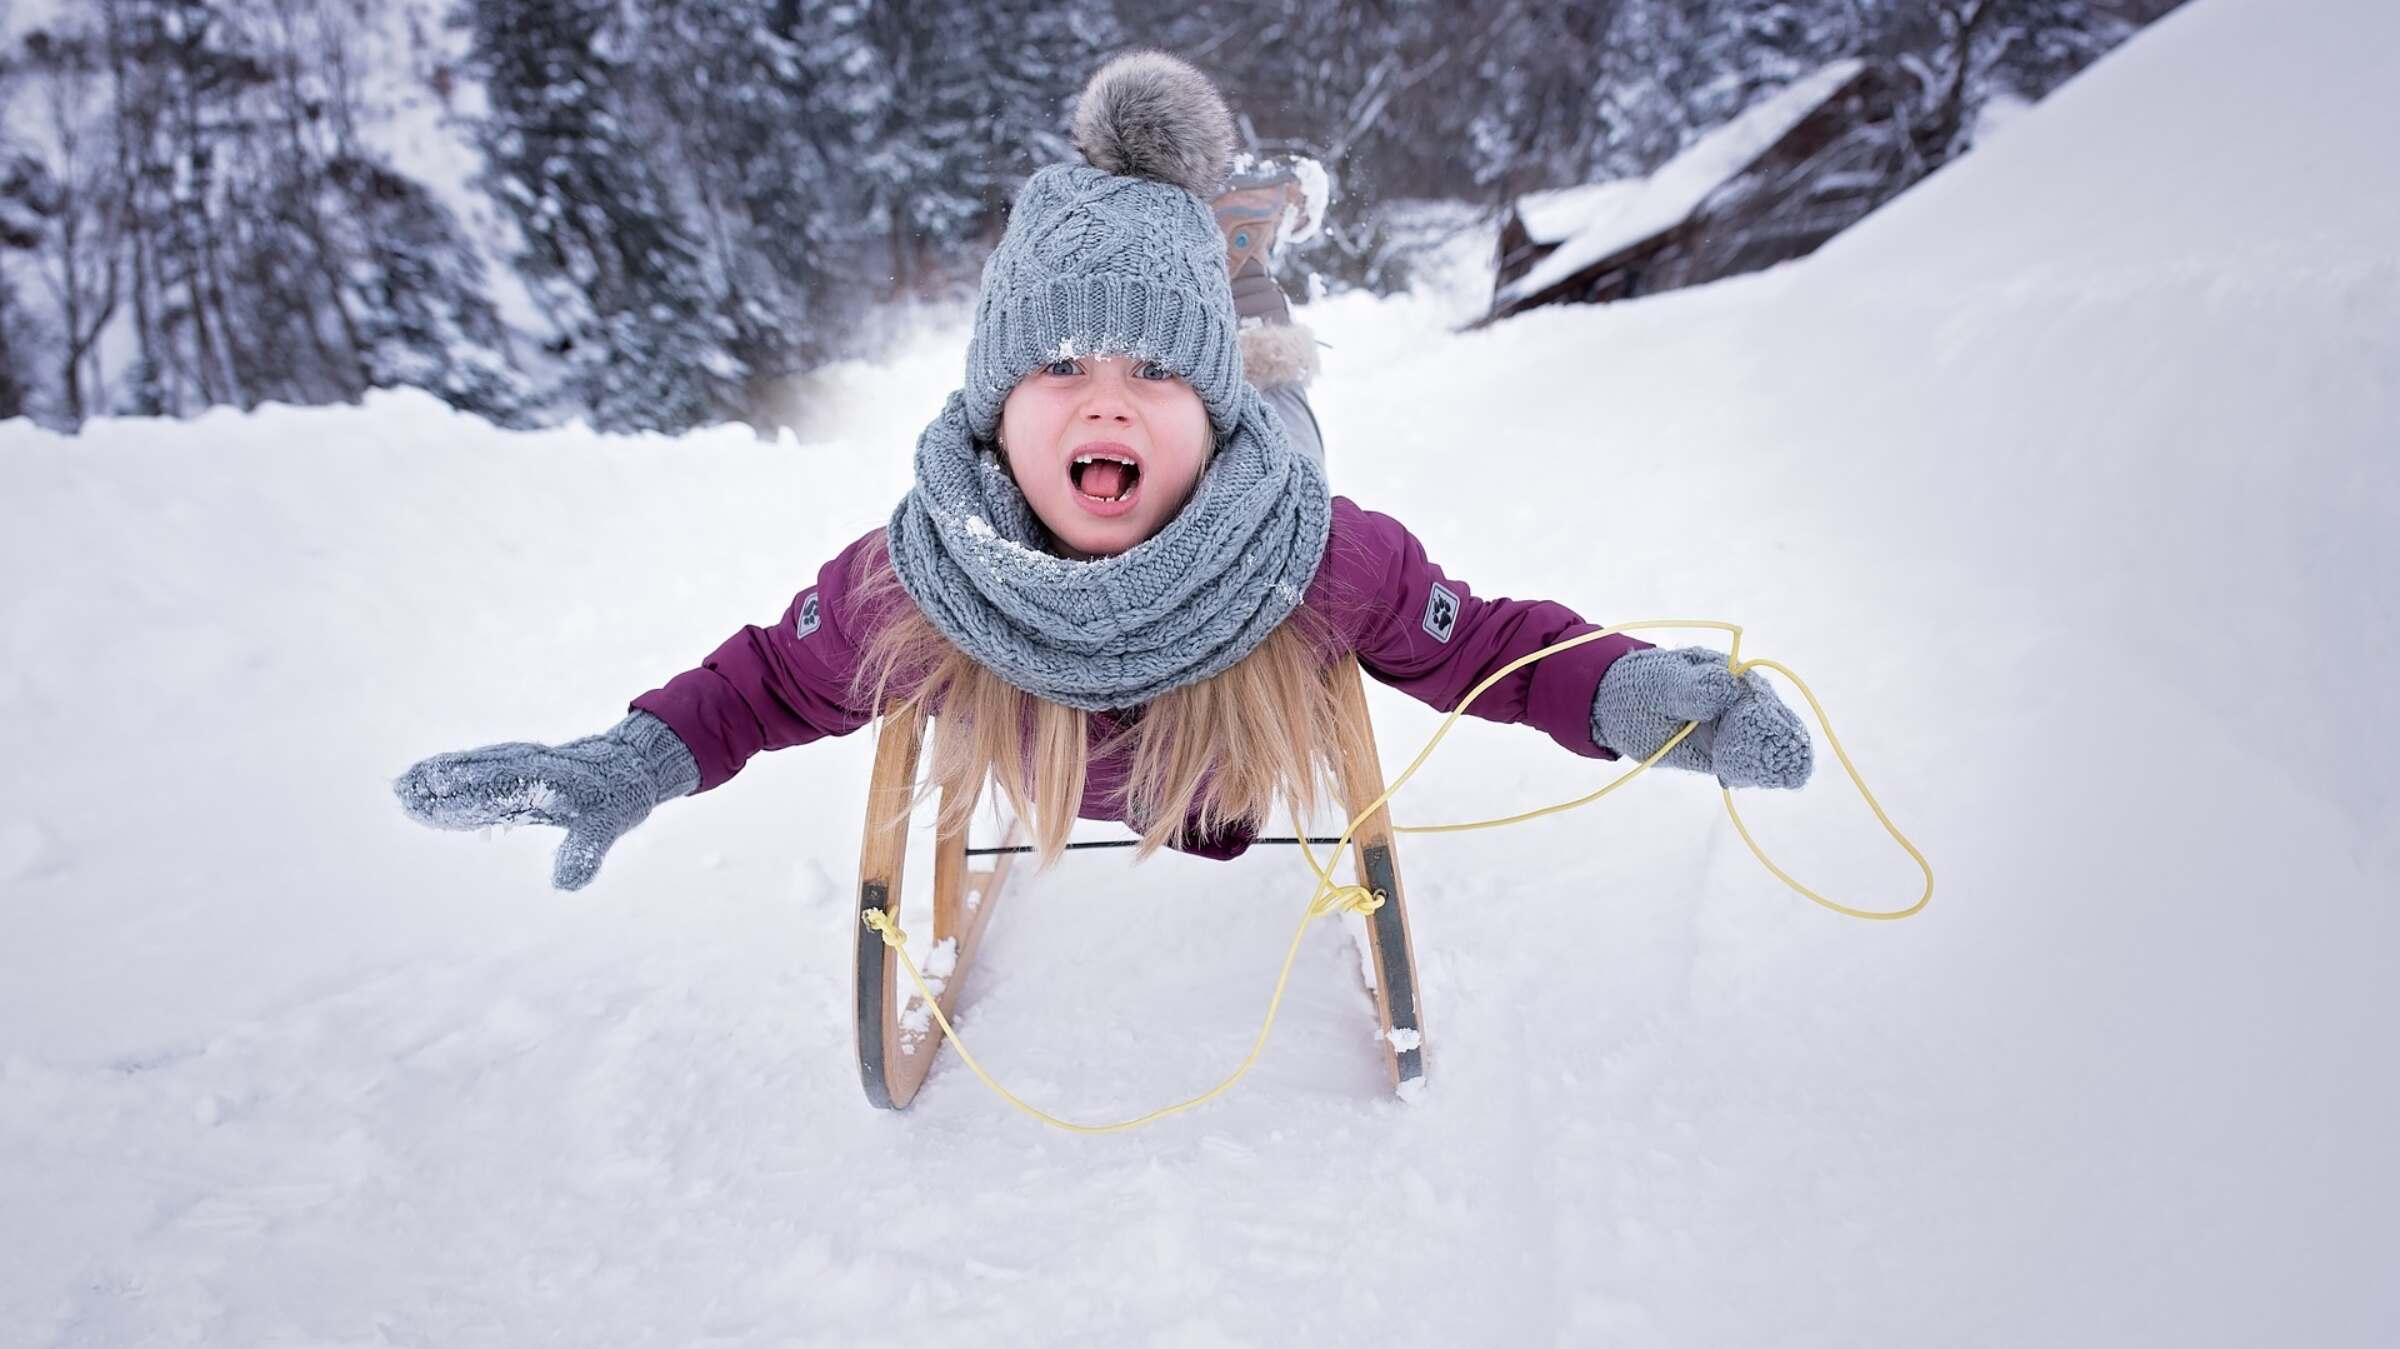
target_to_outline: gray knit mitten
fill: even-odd
[[[1645,760],[1688,720],[1700,724],[1660,761],[1662,765],[1714,774],[1723,786],[1797,788],[1806,782],[1813,768],[1813,745],[1805,725],[1756,671],[1731,676],[1726,654],[1701,647],[1653,648],[1629,653],[1612,662],[1597,691],[1592,715],[1593,740],[1627,758]]]
[[[562,890],[577,890],[589,882],[614,841],[644,820],[658,803],[692,792],[698,785],[698,767],[687,747],[663,721],[637,710],[604,733],[553,747],[529,743],[506,743],[432,756],[412,766],[392,784],[403,807],[412,817],[433,827],[463,830],[530,823],[565,827],[568,833],[554,856],[553,885]]]

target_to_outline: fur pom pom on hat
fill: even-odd
[[[981,440],[995,434],[1004,400],[1026,374],[1061,356],[1122,355],[1160,362],[1188,382],[1205,405],[1220,439],[1247,415],[1258,397],[1245,378],[1223,239],[1207,200],[1230,174],[1234,130],[1231,115],[1213,83],[1192,65],[1164,53],[1138,50],[1101,65],[1084,88],[1072,120],[1072,136],[1088,163],[1052,165],[1034,173],[1017,196],[1001,240],[985,265],[962,391],[969,428]]]
[[[1090,164],[1110,174],[1149,179],[1178,186],[1200,198],[1209,198],[1225,183],[1231,168],[1236,133],[1231,113],[1215,85],[1191,64],[1159,51],[1137,51],[1113,58],[1096,71],[1081,93],[1072,122],[1072,143]]]

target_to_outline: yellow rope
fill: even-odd
[[[1829,900],[1799,882],[1768,858],[1747,829],[1728,789],[1722,792],[1725,806],[1744,842],[1770,873],[1810,901],[1850,917],[1878,920],[1904,919],[1924,909],[1933,892],[1933,872],[1923,854],[1898,830],[1866,784],[1837,737],[1820,701],[1796,673],[1771,659],[1740,659],[1741,626],[1721,621],[1664,619],[1620,623],[1556,643],[1507,663],[1477,684],[1447,716],[1407,768],[1344,827],[1329,856],[1336,859],[1354,836],[1414,776],[1470,705],[1494,684],[1524,666],[1614,634],[1638,630],[1708,628],[1732,634],[1727,669],[1736,676],[1756,667],[1771,669],[1788,678],[1805,697],[1846,773],[1886,831],[1917,864],[1924,875],[1924,890],[1911,906],[1893,911],[1862,910]],[[1303,835],[1299,846],[1318,883],[1287,952],[1263,1022],[1248,1055],[1226,1079],[1198,1097],[1123,1122],[1093,1127],[1062,1120],[1024,1102],[994,1079],[970,1053],[906,951],[906,934],[887,910],[871,909],[861,917],[897,954],[928,1008],[963,1060],[990,1089],[1017,1108],[1057,1128],[1085,1135],[1126,1131],[1200,1105],[1227,1091],[1247,1073],[1264,1050],[1302,940],[1311,921],[1340,912],[1370,913],[1385,904],[1387,896],[1333,881],[1330,865],[1321,863]],[[1598,790],[1577,799],[1509,816],[1463,823],[1391,828],[1400,833],[1440,833],[1493,828],[1573,809],[1597,800],[1648,770],[1698,726],[1688,721],[1653,754]]]

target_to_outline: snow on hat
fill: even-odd
[[[1114,354],[1159,362],[1186,380],[1199,396],[1221,438],[1241,417],[1245,387],[1224,243],[1207,201],[1229,174],[1235,135],[1230,111],[1214,85],[1192,65],[1161,52],[1140,51],[1113,58],[1096,71],[1080,96],[1072,125],[1073,141],[1088,163],[1046,166],[1020,190],[1002,239],[985,265],[962,392],[970,428],[982,440],[994,435],[1006,397],[1027,373],[1060,357]]]

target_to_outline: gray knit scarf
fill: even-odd
[[[991,446],[972,435],[962,396],[955,392],[917,442],[915,486],[896,509],[888,530],[890,554],[903,587],[937,629],[972,658],[1021,690],[1085,711],[1126,709],[1222,672],[1246,656],[1299,605],[1323,557],[1332,517],[1323,471],[1291,447],[1275,414],[1247,385],[1240,385],[1238,413],[1188,503],[1158,534],[1119,555],[1079,562],[1049,553],[1049,536]]]

